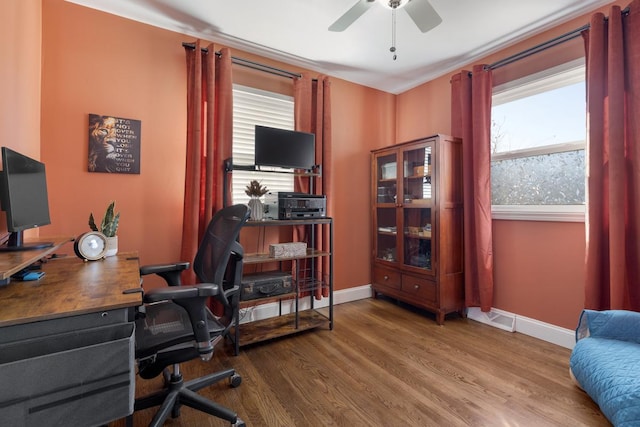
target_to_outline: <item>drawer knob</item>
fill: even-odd
[[[387,275],[386,276],[385,274],[384,279],[386,282],[389,278],[389,276]]]
[[[419,289],[419,285],[418,284],[414,284],[414,289],[417,290]]]

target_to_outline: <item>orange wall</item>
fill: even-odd
[[[575,328],[579,314],[583,308],[585,232],[584,223],[563,222],[511,221],[493,221],[494,249],[494,269],[495,291],[494,306],[507,311],[570,329]]]
[[[397,130],[396,143],[410,141],[423,137],[440,133],[445,134],[450,134],[450,123],[451,101],[449,82],[450,77],[446,76],[434,80],[398,95],[397,100],[397,107],[396,126]]]
[[[193,42],[194,38],[121,18],[60,0],[43,0],[42,111],[42,158],[47,164],[52,221],[40,234],[77,235],[87,230],[87,218],[91,211],[101,216],[110,200],[117,200],[116,208],[121,212],[119,243],[121,251],[138,250],[143,264],[177,260],[181,233],[186,123],[186,78],[183,42]],[[395,100],[393,95],[333,78],[332,88],[334,176],[333,213],[335,220],[335,289],[369,284],[369,148],[391,143],[394,135]],[[136,175],[87,173],[87,130],[89,113],[104,114],[141,120],[141,173]],[[234,81],[248,85],[258,79],[270,89],[285,93],[291,88],[291,80],[267,77],[238,66],[234,68]],[[298,72],[302,70],[242,52],[232,51],[234,55]]]
[[[332,122],[334,182],[333,187],[334,196],[333,203],[335,254],[334,260],[336,290],[370,283],[371,242],[370,203],[371,199],[370,188],[370,149],[392,144],[394,136],[395,96],[336,79],[332,79]]]
[[[40,233],[76,236],[88,230],[87,220],[90,212],[101,218],[110,200],[116,200],[116,210],[120,212],[119,251],[139,251],[142,263],[176,260],[180,242],[185,148],[185,63],[181,37],[177,34],[140,24],[60,0],[43,1],[42,107],[41,136],[42,160],[46,162],[52,224]],[[87,173],[89,113],[101,114],[141,120],[141,174]]]
[[[570,329],[574,328],[583,305],[585,233],[583,223],[570,223],[515,221],[493,221],[494,263],[494,307]],[[399,95],[396,120],[398,132],[398,142],[414,139],[429,134],[451,132],[450,111],[451,107],[450,78],[454,71]],[[545,63],[558,63],[574,58],[577,51],[584,52],[580,38],[499,70],[494,73],[494,84],[538,70]],[[492,63],[580,27],[589,22],[590,13],[477,61],[462,68],[470,69],[473,64]],[[613,2],[624,8],[629,2],[625,0]],[[607,15],[609,7],[600,9]]]

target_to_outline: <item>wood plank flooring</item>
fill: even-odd
[[[499,426],[503,427],[550,426],[610,426],[593,401],[570,380],[568,372],[569,350],[520,334],[507,332],[466,319],[450,315],[443,326],[438,326],[432,315],[386,299],[368,299],[335,306],[335,326],[333,331],[319,329],[243,348],[239,356],[233,357],[229,347],[220,350],[209,363],[194,361],[181,365],[186,379],[229,367],[235,368],[244,378],[239,388],[231,389],[226,381],[201,391],[202,395],[234,409],[249,426]],[[183,406],[181,417],[167,421],[166,426],[224,426],[229,424]],[[149,393],[160,387],[161,379],[143,380],[137,378],[137,394]],[[147,425],[154,411],[148,410],[134,414],[135,427]],[[111,427],[124,427],[124,421],[116,421]]]

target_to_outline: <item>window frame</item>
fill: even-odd
[[[585,80],[585,58],[583,57],[572,61],[495,86],[492,93],[492,107],[538,93],[548,91]],[[586,201],[583,205],[496,205],[492,204],[492,219],[499,220],[543,221],[568,222],[585,222]],[[564,143],[507,152],[492,154],[491,161],[556,153],[586,149],[586,141],[573,141]]]

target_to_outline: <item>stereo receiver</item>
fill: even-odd
[[[322,195],[313,195],[304,193],[288,192],[279,192],[275,193],[268,193],[265,197],[265,218],[270,219],[284,220],[295,219],[322,218],[326,216],[326,196]]]

